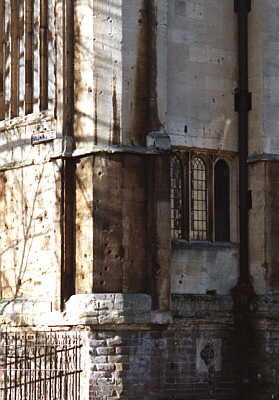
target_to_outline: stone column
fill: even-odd
[[[166,110],[166,32],[167,2],[135,0],[132,7],[129,0],[83,1],[75,6],[75,112],[74,125],[75,147],[71,156],[81,160],[76,166],[76,263],[76,293],[114,293],[152,293],[154,309],[167,310],[169,306],[170,228],[169,165],[167,153],[157,146],[160,134],[165,138]],[[150,133],[156,136],[154,143],[147,147],[147,139]],[[84,30],[84,20],[87,26],[92,24],[92,31]]]

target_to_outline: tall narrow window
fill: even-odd
[[[183,197],[182,199],[183,188],[182,167],[181,162],[177,156],[171,157],[171,225],[172,235],[173,239],[182,239],[183,214]]]
[[[54,102],[54,80],[55,74],[54,67],[55,63],[54,50],[55,46],[54,39],[54,0],[1,0],[0,13],[0,119],[11,118],[38,111],[53,108]]]
[[[208,240],[208,201],[207,178],[207,171],[205,163],[200,157],[194,156],[191,161],[191,240]]]
[[[220,160],[215,164],[214,177],[215,181],[214,188],[214,214],[215,236],[215,241],[230,241],[230,175],[229,168],[227,164],[224,160]]]

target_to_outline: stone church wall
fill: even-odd
[[[221,1],[217,0],[203,1],[180,1],[168,1],[168,120],[167,130],[174,146],[184,146],[200,148],[237,151],[237,115],[234,111],[234,92],[237,86],[237,20],[233,8],[233,1]]]

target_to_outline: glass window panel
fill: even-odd
[[[194,156],[191,162],[191,240],[206,240],[208,236],[208,206],[207,195],[208,197],[207,188],[207,173],[206,166],[204,162],[200,157]]]

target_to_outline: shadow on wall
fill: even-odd
[[[53,198],[51,184],[47,188],[45,185],[45,165],[40,165],[27,168],[15,169],[0,173],[0,220],[1,240],[0,263],[0,297],[3,299],[15,299],[21,297],[33,297],[35,293],[43,298],[47,294],[45,290],[48,286],[53,288],[53,284],[41,286],[41,280],[51,273],[52,264],[49,251],[51,239],[51,225],[52,221],[50,213],[55,209],[50,200]],[[45,200],[50,202],[48,211],[44,206]]]
[[[50,249],[50,238],[53,227],[48,219],[48,214],[51,210],[53,201],[43,197],[55,189],[46,187],[44,173],[47,165],[13,169],[0,173],[0,227],[1,236],[0,259],[0,298],[16,298],[26,296],[42,295],[46,296],[40,282],[46,275],[51,274]],[[99,18],[96,37],[86,42],[83,36],[82,25],[74,27],[77,31],[75,47],[77,62],[90,59],[90,66],[93,78],[94,87],[88,89],[87,96],[91,97],[94,108],[75,107],[76,124],[82,123],[84,118],[90,121],[94,129],[87,131],[82,131],[82,136],[77,138],[78,142],[89,142],[93,144],[114,144],[115,135],[120,129],[119,117],[121,112],[118,97],[121,93],[116,82],[121,67],[117,59],[121,54],[123,44],[120,37],[114,36],[113,29],[98,32],[102,27],[107,29],[117,23],[121,16],[121,8],[117,0],[110,0],[109,4],[100,0],[96,0],[87,6],[93,18],[97,14]],[[142,29],[149,29],[150,17],[146,1],[138,2],[139,8],[137,18],[140,14],[144,20],[138,25],[138,39],[140,42],[140,33]],[[11,148],[23,154],[30,145],[29,138],[17,140],[11,147],[6,144],[0,147],[2,154]],[[149,107],[146,103],[155,100],[145,96],[151,96],[148,90],[138,94],[139,98],[140,117],[148,114]],[[148,61],[146,66],[138,65],[131,65],[136,69],[134,78],[142,80],[150,67]],[[5,80],[9,79],[11,54],[7,52],[5,56]],[[76,104],[84,94],[85,81],[80,86],[76,85],[75,98]],[[141,50],[135,57],[135,63],[139,64],[138,58],[142,53],[146,62],[148,58],[145,41]],[[102,84],[102,88],[97,88],[98,74],[108,75],[108,79]],[[77,183],[84,198],[86,194],[81,180],[77,178]],[[104,114],[104,105],[109,97],[111,110]],[[102,99],[102,112],[98,113],[98,98]],[[110,132],[106,135],[98,135],[98,130]],[[89,200],[86,204],[92,213],[92,206]],[[60,198],[61,194],[56,188],[56,199]],[[7,20],[6,31],[12,30]],[[132,111],[136,112],[136,98]],[[75,7],[84,7],[79,1]],[[38,78],[38,70],[33,75]],[[8,138],[9,144],[14,138]],[[106,51],[101,52],[104,45]],[[35,81],[34,88],[39,83]],[[48,203],[48,213],[45,207]],[[7,100],[11,94],[7,93]],[[60,37],[57,42],[62,42]],[[141,77],[136,77],[139,72]],[[59,259],[56,264],[61,264]],[[111,120],[107,117],[111,114]]]
[[[98,0],[86,5],[86,12],[81,6],[81,16],[76,16],[75,33],[75,61],[77,65],[75,72],[75,132],[77,144],[114,145],[120,144],[122,134],[122,141],[129,145],[145,146],[145,134],[149,131],[161,130],[162,126],[158,116],[157,103],[157,61],[156,42],[157,26],[155,5],[153,0],[138,0],[133,8],[119,6],[120,1],[110,0],[109,3]],[[93,23],[93,37],[89,36],[88,31],[84,27],[88,21]],[[122,27],[121,19],[126,22]],[[79,2],[75,7],[79,9]]]
[[[77,66],[74,71],[75,77],[74,109],[75,119],[75,136],[76,143],[106,145],[113,144],[114,131],[119,131],[120,121],[120,113],[116,81],[117,71],[120,66],[120,50],[115,48],[113,44],[114,39],[113,30],[121,15],[121,8],[115,0],[110,0],[109,4],[99,0],[86,4],[86,13],[84,10],[84,5],[76,3],[76,10],[81,12],[81,16],[75,15],[75,62]],[[89,36],[87,27],[94,19],[92,37]],[[91,69],[89,74],[87,68]]]

